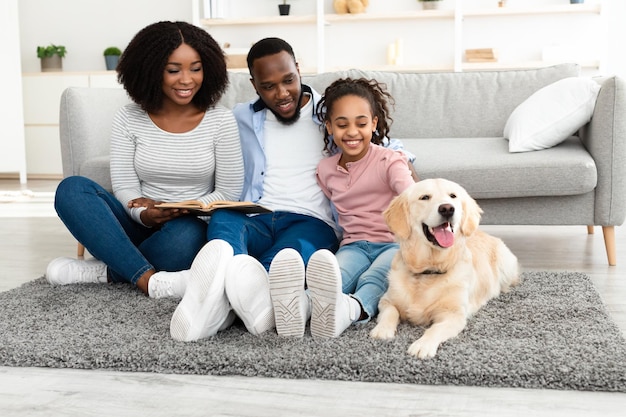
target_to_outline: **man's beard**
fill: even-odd
[[[301,93],[296,107],[296,111],[293,116],[292,116],[288,118],[283,117],[277,113],[272,109],[268,107],[271,112],[273,113],[279,123],[286,125],[291,125],[298,121],[300,117],[301,113],[301,105],[304,93],[302,91]]]

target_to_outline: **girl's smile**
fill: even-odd
[[[373,116],[369,102],[365,99],[356,95],[350,94],[337,99],[333,104],[329,120],[326,124],[326,128],[329,135],[332,135],[333,140],[337,147],[341,149],[342,153],[339,164],[345,168],[346,163],[351,162],[358,161],[366,155],[372,139],[373,133],[376,129],[378,118]]]

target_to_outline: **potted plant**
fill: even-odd
[[[37,46],[37,55],[41,60],[41,68],[42,72],[58,71],[62,71],[62,59],[67,53],[65,46],[51,44],[47,46]]]
[[[107,47],[103,53],[105,59],[106,69],[109,70],[115,70],[119,60],[119,58],[122,52],[119,48],[115,47]]]
[[[443,0],[418,0],[418,1],[423,3],[422,6],[423,9],[438,9],[439,7],[439,2]]]
[[[287,0],[283,0],[282,2],[283,3],[278,5],[279,10],[279,14],[282,16],[289,15],[290,11],[290,4],[287,4]]]

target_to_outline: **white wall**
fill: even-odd
[[[626,79],[626,51],[624,47],[624,39],[626,39],[626,1],[622,0],[603,0],[604,11],[608,25],[609,40],[607,50],[607,64],[604,70],[605,74],[616,74]]]
[[[175,20],[192,21],[192,0],[19,0],[19,16],[22,70],[26,72],[40,72],[40,62],[36,55],[36,47],[52,43],[66,46],[68,52],[63,61],[63,71],[94,71],[106,69],[102,53],[107,46],[115,46],[124,49],[131,39],[141,28],[160,20]]]

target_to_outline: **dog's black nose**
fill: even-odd
[[[454,215],[455,209],[453,205],[449,204],[441,204],[438,209],[439,214],[446,219],[448,219]]]

